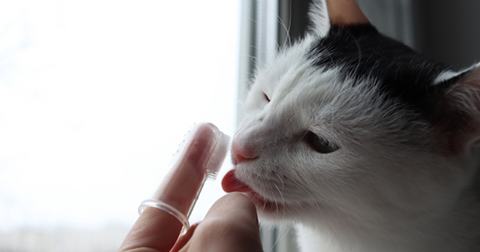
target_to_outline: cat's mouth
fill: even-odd
[[[232,169],[226,174],[222,180],[222,186],[224,190],[229,193],[232,192],[240,192],[245,194],[250,197],[255,204],[259,208],[263,211],[276,211],[284,209],[285,205],[280,203],[271,201],[266,199],[248,186],[236,178],[235,173],[235,169]]]
[[[239,180],[237,178],[235,175],[235,169],[229,170],[222,180],[222,186],[225,192],[242,192],[246,193],[253,192],[253,191],[250,187]]]

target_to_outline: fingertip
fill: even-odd
[[[231,192],[221,197],[213,206],[211,210],[215,210],[217,207],[221,208],[225,207],[232,208],[236,208],[236,209],[240,208],[248,212],[249,214],[256,215],[256,209],[255,205],[251,199],[246,195],[242,193],[238,192]]]
[[[255,205],[251,198],[246,195],[246,194],[239,192],[231,192],[233,193],[229,193],[222,197],[225,198],[227,200],[234,202],[244,207],[249,210],[249,212],[253,213],[256,215],[257,214]]]
[[[262,251],[257,214],[255,206],[251,199],[241,193],[231,193],[222,197],[213,205],[203,221],[198,227],[196,233],[192,238],[192,245],[189,249],[193,251],[234,251],[243,252]],[[195,247],[193,245],[195,240]]]
[[[215,202],[207,214],[205,218],[206,221],[213,219],[221,219],[225,222],[231,221],[234,222],[241,222],[249,226],[254,226],[256,229],[259,226],[258,221],[257,211],[255,205],[251,199],[247,196],[241,193],[234,192],[225,195]]]

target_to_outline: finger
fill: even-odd
[[[206,251],[230,251],[243,252],[262,251],[257,214],[254,203],[247,197],[240,193],[232,193],[226,195],[217,201],[212,207],[202,222],[197,228],[189,243],[189,252]]]
[[[196,223],[189,228],[185,235],[179,237],[173,248],[172,248],[170,252],[176,252],[183,248],[191,238],[194,233],[195,230],[199,224],[200,223]]]
[[[203,181],[205,170],[201,168],[204,149],[210,148],[213,144],[213,139],[215,132],[213,126],[206,124],[199,124],[187,137],[186,144],[174,165],[163,179],[152,198],[163,202],[173,207],[182,213],[186,215]],[[153,208],[147,208],[134,225],[121,246],[121,252],[130,250],[141,251],[140,248],[146,248],[142,251],[169,251],[175,243],[182,227],[181,223],[174,217],[167,213],[161,210]]]
[[[175,244],[182,227],[182,224],[173,216],[165,212],[155,208],[146,208],[144,212],[140,216],[126,237],[118,251],[121,252],[133,251],[140,252],[164,252],[169,251],[171,247]]]

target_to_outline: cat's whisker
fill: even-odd
[[[278,192],[281,198],[281,199],[280,203],[283,205],[287,204],[286,203],[283,193],[277,185],[274,185]],[[278,205],[278,202],[276,201],[275,200],[277,211],[277,213],[279,209]],[[284,211],[282,212],[285,212],[285,208],[281,209]]]
[[[281,192],[283,192],[285,188],[285,183],[282,178],[281,178],[279,174],[275,174],[278,178],[280,182],[281,180],[282,187]]]
[[[331,197],[326,198],[327,195],[322,195],[323,198],[320,200],[323,202],[328,202],[334,205],[338,208],[341,209],[345,209],[349,211],[347,212],[353,213],[357,212],[356,210],[349,207],[339,202]],[[315,206],[321,208],[321,207],[319,204],[319,199],[314,197],[302,184],[301,182],[295,181],[294,181],[298,187],[308,194]]]
[[[289,4],[290,4],[289,10],[289,14],[288,27],[285,23],[281,17],[277,14],[278,25],[279,23],[285,31],[286,33],[286,34],[284,42],[283,47],[285,47],[290,44],[291,44],[290,30],[291,24],[291,12],[292,8],[291,7],[292,3],[290,0]]]
[[[295,145],[299,145],[297,144],[302,141],[309,132],[307,129],[302,135],[295,143]]]
[[[354,71],[352,75],[355,76],[357,76],[358,70],[361,64],[362,56],[362,51],[360,45],[358,41],[349,30],[348,33],[355,43],[357,47],[358,53],[358,62]]]
[[[286,201],[284,197],[284,193],[283,193],[285,190],[285,182],[282,177],[278,174],[275,175],[278,177],[279,181],[281,181],[282,188],[280,192],[282,199],[282,204],[285,205],[286,205],[287,202]],[[283,210],[283,214],[286,214],[286,209],[284,206]]]
[[[317,199],[298,181],[294,180],[292,181],[309,196],[312,200],[312,201],[316,207],[320,207],[320,206]]]
[[[278,49],[280,46],[277,41],[276,36],[270,33],[270,31],[265,34],[273,38]],[[249,46],[257,51],[256,55],[262,55],[266,53],[263,51],[259,51],[257,46]],[[254,23],[256,26],[257,27],[262,27],[257,20],[253,19],[250,19],[250,21]],[[255,64],[253,64],[257,70],[260,66],[255,62],[251,61]],[[263,64],[267,63],[265,62],[262,60],[261,59],[262,64]],[[264,49],[266,48],[261,48]]]
[[[274,248],[275,248],[279,241],[283,240],[287,235],[289,231],[287,229],[287,232],[284,232],[284,234],[280,236],[277,236],[277,238],[272,246]],[[282,229],[279,229],[280,232]]]
[[[296,118],[297,114],[292,114],[294,115],[290,117],[288,123],[288,124],[292,124],[292,121]]]
[[[322,207],[316,198],[303,186],[302,186],[300,182],[297,182],[297,185],[303,190],[307,193],[312,200],[313,204],[314,205],[316,209],[322,209]],[[322,219],[321,220],[322,222],[326,224],[329,228],[331,232],[336,238],[339,242],[340,240],[336,232],[327,221],[328,220]],[[336,205],[336,202],[331,200],[330,198],[328,202],[334,202]],[[343,246],[341,243],[340,245],[342,248],[343,250]],[[309,203],[311,203],[310,201]],[[301,209],[301,206],[300,207]]]

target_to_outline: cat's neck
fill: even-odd
[[[299,228],[301,234],[299,242],[304,251],[319,251],[342,252],[350,251],[361,252],[382,252],[386,251],[393,252],[405,252],[420,251],[424,252],[433,251],[437,252],[444,251],[463,251],[461,252],[477,251],[480,246],[480,203],[474,202],[470,199],[465,198],[461,204],[451,211],[441,216],[437,216],[414,223],[408,223],[399,221],[392,225],[392,223],[381,225],[350,226],[350,228],[345,228],[344,223],[341,226],[332,222],[325,223],[324,221],[312,222]]]
[[[477,251],[480,246],[480,172],[477,172],[453,204],[451,209],[432,213],[423,214],[423,217],[412,219],[393,218],[379,221],[375,223],[352,220],[342,217],[325,220],[318,218],[314,221],[302,223],[299,227],[299,241],[303,251],[358,252],[382,252],[386,251],[393,252],[409,252],[416,251],[427,252],[432,251],[439,252],[443,251],[448,252],[454,251],[469,252]]]

